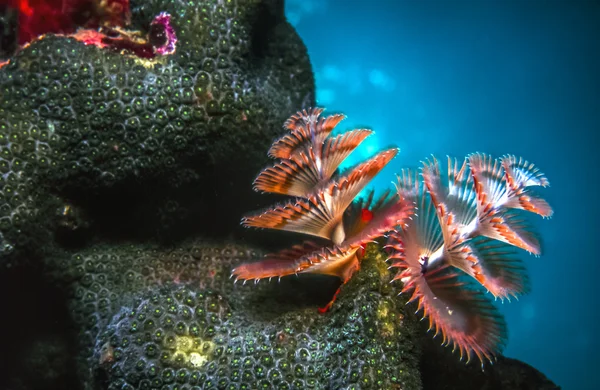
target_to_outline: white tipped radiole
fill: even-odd
[[[541,253],[539,241],[520,212],[532,212],[545,217],[552,214],[550,206],[542,199],[530,193],[530,186],[548,186],[548,180],[530,162],[510,156],[497,160],[487,155],[473,154],[461,163],[448,157],[448,169],[445,177],[435,157],[424,162],[421,172],[423,183],[419,183],[419,176],[407,170],[401,172],[396,186],[399,193],[416,203],[416,211],[407,227],[402,227],[389,236],[387,248],[392,250],[392,268],[400,269],[394,279],[403,283],[403,292],[412,292],[409,302],[418,301],[417,310],[430,320],[430,327],[443,336],[443,343],[450,345],[469,361],[476,355],[482,364],[486,361],[492,362],[506,340],[506,326],[502,317],[487,297],[487,293],[502,301],[527,293],[529,288],[527,275],[515,248],[520,248],[536,255]],[[532,202],[543,207],[534,207]]]

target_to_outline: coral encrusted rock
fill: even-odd
[[[314,103],[314,82],[309,60],[303,43],[285,19],[282,1],[131,1],[132,25],[142,35],[147,34],[155,17],[162,12],[168,12],[177,38],[176,49],[173,54],[142,58],[131,52],[98,47],[67,36],[48,35],[29,43],[0,68],[0,257],[23,250],[44,248],[54,232],[67,241],[81,242],[87,236],[149,237],[172,238],[195,232],[216,236],[229,234],[237,226],[240,214],[256,205],[250,183],[254,175],[265,164],[268,145],[282,132],[282,123],[291,112]]]
[[[343,287],[332,309],[323,314],[316,309],[327,303],[338,285],[334,278],[310,275],[254,284],[233,284],[229,278],[230,268],[245,261],[258,259],[261,254],[249,248],[236,245],[219,246],[202,242],[192,242],[171,250],[134,246],[118,249],[99,247],[86,251],[58,256],[47,262],[55,284],[63,287],[74,327],[78,329],[78,375],[85,388],[134,389],[154,388],[173,389],[325,388],[388,388],[419,389],[420,383],[414,318],[403,315],[405,301],[396,298],[383,254],[374,246],[368,249],[361,271]]]
[[[57,253],[45,260],[45,276],[28,274],[17,277],[15,269],[0,278],[4,317],[16,319],[1,323],[0,331],[8,335],[0,361],[10,374],[0,376],[0,387],[22,390],[63,388],[92,390],[101,389],[202,389],[308,388],[321,389],[478,389],[485,385],[492,389],[511,389],[513,384],[522,384],[525,389],[553,389],[557,388],[539,373],[525,365],[499,357],[499,363],[482,371],[478,360],[466,365],[437,339],[419,329],[414,305],[405,306],[407,297],[397,297],[398,285],[389,283],[392,276],[384,261],[387,256],[374,245],[368,247],[360,269],[350,281],[343,285],[331,309],[323,314],[316,309],[329,301],[340,284],[336,278],[308,274],[257,283],[235,284],[229,278],[231,269],[241,263],[261,259],[262,252],[240,245],[192,241],[170,249],[144,245],[98,245],[86,250]],[[36,302],[34,311],[26,302]]]

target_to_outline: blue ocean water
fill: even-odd
[[[401,167],[414,167],[431,154],[443,159],[447,155],[459,157],[478,151],[498,156],[508,153],[523,157],[536,164],[549,178],[551,187],[540,192],[556,210],[552,220],[533,219],[544,240],[543,255],[539,258],[523,253],[531,281],[532,292],[518,301],[499,305],[507,320],[510,334],[505,354],[533,365],[566,390],[600,389],[600,377],[596,371],[600,342],[597,336],[599,313],[597,282],[600,269],[597,250],[599,212],[598,193],[598,154],[600,127],[600,4],[596,1],[511,1],[287,0],[286,14],[307,45],[316,76],[318,104],[333,112],[344,112],[348,117],[341,128],[368,127],[377,133],[355,153],[353,163],[380,148],[393,144],[401,147],[401,153],[375,180],[376,188],[388,187]]]

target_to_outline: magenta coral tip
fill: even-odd
[[[171,15],[165,12],[162,12],[155,17],[151,24],[149,33],[150,41],[156,54],[165,55],[173,54],[176,49],[177,38],[175,32],[175,30],[171,24]]]

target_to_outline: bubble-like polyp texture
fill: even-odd
[[[25,236],[34,237],[25,224],[62,225],[56,218],[56,209],[68,204],[83,210],[91,225],[89,234],[147,238],[158,233],[161,238],[179,237],[194,232],[217,235],[227,234],[238,225],[239,215],[256,205],[251,183],[257,171],[265,164],[268,145],[280,134],[285,118],[300,108],[314,103],[314,80],[305,47],[283,15],[283,2],[275,0],[251,1],[132,1],[132,27],[147,32],[154,17],[163,11],[169,12],[178,38],[175,53],[144,60],[131,54],[103,49],[67,37],[48,35],[27,45],[0,68],[0,200],[2,249],[45,247],[42,241],[24,246]],[[47,205],[52,194],[58,197],[57,205]]]
[[[12,253],[16,247],[25,247],[37,244],[37,239],[48,236],[45,231],[48,227],[46,220],[36,226],[40,209],[47,208],[56,200],[52,197],[47,198],[40,202],[43,191],[36,187],[35,175],[47,172],[50,166],[50,161],[52,146],[56,140],[47,129],[41,129],[29,120],[17,120],[11,121],[0,117],[0,255]]]
[[[69,307],[73,322],[80,328],[80,342],[82,357],[91,354],[99,332],[124,305],[131,305],[131,296],[136,295],[151,287],[193,283],[202,288],[208,288],[226,292],[233,290],[233,282],[228,278],[232,263],[257,259],[260,254],[252,249],[233,245],[217,246],[200,242],[194,242],[181,248],[163,249],[152,247],[125,245],[121,247],[97,246],[85,251],[51,256],[46,262],[50,277],[56,285],[66,289],[66,295],[71,297]]]
[[[414,344],[415,334],[413,320],[403,317],[404,302],[397,299],[381,254],[370,250],[360,273],[343,287],[332,309],[321,315],[316,308],[326,305],[337,287],[337,280],[306,275],[257,284],[234,284],[229,277],[231,268],[241,263],[258,259],[262,255],[248,247],[193,242],[171,250],[134,246],[120,249],[100,247],[79,253],[56,257],[47,264],[52,270],[55,283],[65,287],[70,300],[68,309],[79,332],[79,374],[88,389],[100,384],[109,389],[157,388],[161,389],[340,388],[421,388],[417,369],[418,353]]]

